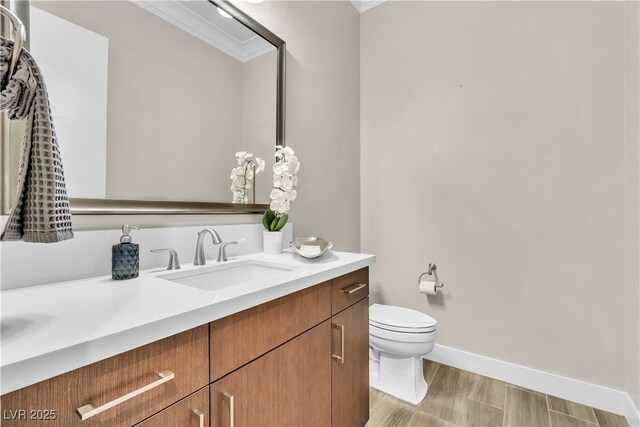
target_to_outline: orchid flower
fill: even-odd
[[[255,176],[256,175],[265,170],[265,162],[263,159],[256,157],[254,158],[253,154],[244,151],[240,151],[235,154],[238,166],[232,169],[230,177],[232,182],[231,189],[233,195],[232,202],[235,203],[249,203],[248,189],[253,188],[252,182]]]
[[[273,167],[273,189],[270,194],[271,201],[269,210],[266,211],[263,220],[263,224],[268,231],[280,231],[284,226],[288,219],[288,211],[290,210],[291,202],[297,198],[297,194],[296,187],[298,183],[298,179],[297,174],[300,168],[300,163],[297,158],[294,151],[291,147],[284,147],[277,144],[275,156],[276,161]]]

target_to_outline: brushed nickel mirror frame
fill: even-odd
[[[214,202],[165,201],[74,198],[70,198],[70,202],[72,215],[191,215],[214,214],[252,214],[264,212],[270,205],[266,204],[246,204]],[[276,47],[277,53],[276,124],[276,144],[285,146],[285,101],[286,43],[268,29],[239,9],[227,0],[208,0],[213,6],[221,8],[242,24]],[[10,137],[7,117],[4,113],[0,119],[0,163],[2,170],[0,177],[0,211],[2,215],[7,215],[11,207],[10,200],[16,190],[11,188],[9,175],[10,165],[8,141]],[[24,22],[27,32],[27,43],[29,39],[29,9],[30,1],[0,0],[1,4],[11,9]],[[0,30],[0,34],[6,37],[9,30],[5,24]]]

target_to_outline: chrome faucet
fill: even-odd
[[[196,250],[194,260],[194,265],[206,265],[206,261],[205,256],[203,245],[204,245],[204,239],[207,234],[210,234],[212,238],[214,244],[221,244],[222,240],[219,235],[214,229],[210,228],[206,228],[199,232],[196,245]]]

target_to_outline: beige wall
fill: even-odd
[[[637,254],[625,281],[625,254],[637,249],[637,135],[625,144],[625,74],[637,84],[638,70],[625,63],[625,8],[622,3],[532,2],[388,2],[363,14],[361,21],[361,76],[362,250],[379,256],[372,270],[372,290],[376,299],[426,312],[439,320],[439,344],[610,387],[637,392],[637,385],[630,384],[631,365],[637,365]],[[430,299],[418,293],[416,279],[430,261],[436,262],[445,286],[443,294]],[[629,131],[638,127],[638,114],[627,116]],[[627,37],[627,49],[638,52],[637,38]],[[635,148],[634,157],[625,162],[625,147]],[[637,90],[631,97],[637,105]]]

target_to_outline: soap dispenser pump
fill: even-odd
[[[112,278],[115,280],[124,280],[138,277],[139,271],[139,245],[132,242],[132,238],[130,235],[131,229],[139,230],[139,227],[128,225],[122,225],[122,234],[119,244],[113,245],[112,250]]]

